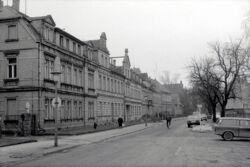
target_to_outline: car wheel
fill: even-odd
[[[229,141],[233,139],[233,137],[234,137],[232,132],[227,131],[225,132],[224,132],[223,136],[224,140]]]
[[[189,124],[187,124],[188,128],[190,128],[192,126]]]

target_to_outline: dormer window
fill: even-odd
[[[16,40],[18,40],[18,36],[17,25],[9,25],[8,28],[8,36],[6,40],[6,42],[18,41]]]

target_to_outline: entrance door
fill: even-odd
[[[7,102],[7,111],[6,115],[10,116],[11,115],[17,115],[16,104],[16,99],[8,99]]]
[[[112,123],[114,120],[114,103],[111,103],[111,113]]]

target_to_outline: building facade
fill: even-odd
[[[0,116],[3,121],[10,120],[19,120],[22,113],[29,113],[34,116],[35,124],[36,128],[50,129],[54,127],[58,120],[61,128],[93,125],[93,121],[99,124],[111,123],[117,122],[118,117],[122,117],[126,121],[140,120],[144,114],[148,114],[152,115],[159,114],[163,109],[162,105],[166,105],[166,102],[162,103],[162,95],[159,86],[154,88],[155,82],[146,75],[137,69],[132,69],[129,58],[128,49],[125,49],[125,55],[117,57],[112,57],[107,47],[107,38],[105,33],[102,33],[99,39],[95,40],[83,41],[56,26],[52,16],[30,17],[24,14],[19,11],[19,1],[17,0],[10,6],[0,6],[0,79]],[[57,115],[52,103],[55,96],[56,90],[61,102]],[[122,63],[120,66],[116,65],[116,58],[122,59]],[[59,75],[54,75],[56,71]]]

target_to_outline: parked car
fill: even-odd
[[[189,115],[187,118],[187,124],[188,128],[192,126],[190,125],[200,125],[200,122],[201,120],[199,115]]]
[[[220,118],[217,122],[217,124],[215,124],[214,129],[215,134],[220,136],[225,140],[231,140],[235,137],[250,138],[250,118],[246,118],[230,117],[222,117],[224,118]]]
[[[208,119],[206,114],[202,114],[200,115],[201,117],[201,121],[207,121],[207,119]]]

